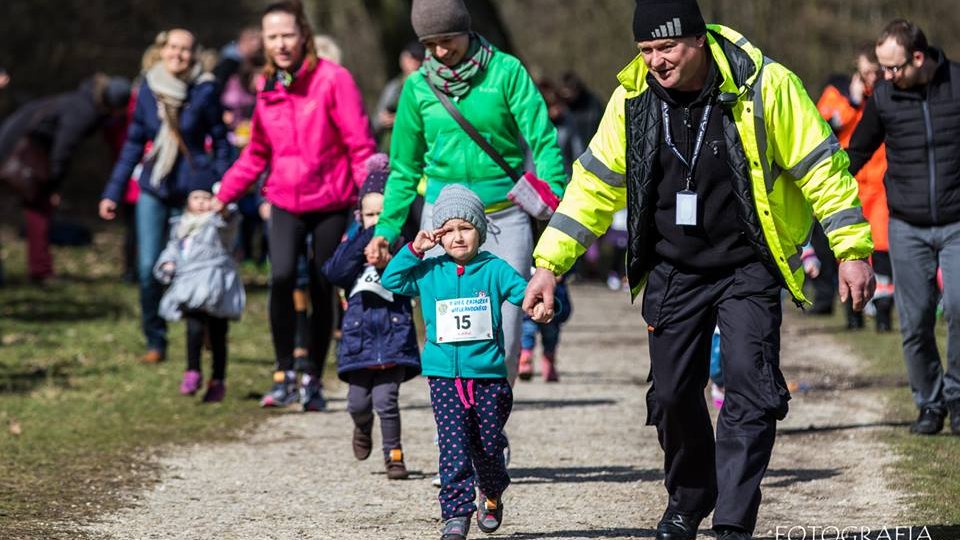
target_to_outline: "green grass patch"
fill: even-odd
[[[912,435],[905,426],[884,431],[880,437],[896,451],[898,459],[888,479],[901,491],[909,495],[906,501],[910,506],[905,517],[913,524],[936,525],[960,524],[960,447],[960,437],[952,436],[948,427],[938,436],[928,437]],[[849,345],[868,362],[863,376],[884,389],[888,410],[888,420],[899,422],[912,422],[918,414],[908,384],[898,326],[891,332],[879,334],[873,330],[872,320],[867,318],[867,329],[854,332],[842,330],[831,334],[841,342]],[[847,321],[839,305],[832,318],[807,320],[807,324],[824,324],[839,329],[844,329]],[[940,319],[937,326],[938,345],[944,360],[946,348],[946,322]]]
[[[140,329],[137,286],[120,283],[120,236],[114,232],[97,234],[93,248],[55,250],[56,266],[63,281],[43,289],[24,284],[22,244],[8,231],[2,231],[3,259],[8,284],[0,292],[0,538],[55,538],[57,529],[66,537],[77,538],[76,532],[64,533],[56,523],[76,523],[124,503],[122,496],[156,478],[148,460],[161,445],[232,439],[268,415],[258,408],[257,399],[270,383],[273,355],[267,318],[265,277],[261,275],[247,275],[248,306],[243,320],[230,326],[226,401],[207,406],[177,393],[185,362],[183,323],[171,325],[168,361],[152,367],[137,362],[146,349]],[[209,374],[209,353],[205,351],[204,367]]]

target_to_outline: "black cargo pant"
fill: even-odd
[[[780,329],[782,318],[779,282],[759,261],[735,269],[706,274],[683,272],[669,263],[661,262],[651,272],[644,294],[643,315],[648,324],[652,384],[647,395],[647,424],[656,426],[665,457],[665,481],[671,510],[704,516],[714,509],[714,526],[733,526],[753,531],[762,494],[759,487],[768,465],[775,439],[776,421],[785,418],[789,394],[779,367]],[[716,442],[703,391],[708,381],[711,340],[716,323],[720,329],[726,396],[717,425]]]

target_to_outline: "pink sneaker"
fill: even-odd
[[[194,395],[200,388],[202,384],[202,375],[199,371],[193,370],[188,370],[184,372],[179,391],[183,395]]]
[[[522,380],[527,381],[532,379],[534,371],[533,366],[532,351],[528,349],[522,349],[519,357],[518,374],[519,379]]]
[[[556,354],[548,354],[544,353],[541,362],[542,373],[545,382],[559,382],[559,377],[556,368]]]
[[[202,401],[205,403],[215,403],[223,401],[225,394],[225,386],[222,380],[211,379],[208,384],[207,390],[204,395]]]

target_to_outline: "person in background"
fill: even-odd
[[[234,76],[255,65],[262,64],[262,43],[260,27],[245,27],[239,34],[236,40],[221,49],[219,61],[212,71],[219,87],[225,89],[229,80]]]
[[[338,65],[342,64],[342,49],[332,36],[324,35],[317,35],[313,38],[317,56]]]
[[[919,415],[910,429],[913,434],[928,435],[939,434],[949,411],[951,432],[960,436],[960,263],[960,168],[956,165],[960,151],[960,116],[953,113],[960,108],[960,64],[948,59],[942,50],[930,45],[924,32],[914,23],[901,19],[890,22],[883,30],[875,44],[875,51],[884,79],[876,85],[866,104],[848,147],[851,174],[859,174],[873,158],[877,150],[886,142],[887,167],[884,184],[889,212],[889,251],[896,287],[894,292],[908,378]],[[944,288],[942,296],[947,323],[947,366],[944,374],[935,332],[938,297],[937,270],[942,270]]]
[[[217,88],[212,75],[204,72],[198,62],[199,46],[193,33],[185,29],[176,28],[159,34],[154,42],[160,52],[160,61],[147,71],[139,88],[134,114],[118,161],[103,192],[98,214],[105,220],[114,220],[133,172],[140,166],[136,221],[142,328],[147,341],[147,352],[142,358],[143,363],[157,363],[166,359],[167,327],[158,310],[164,287],[154,278],[153,267],[166,243],[170,218],[179,215],[189,193],[197,189],[210,189],[228,167],[230,151]],[[211,143],[211,152],[206,151],[208,139]]]
[[[69,171],[70,162],[81,142],[95,131],[124,114],[130,94],[130,80],[98,73],[82,83],[77,90],[28,102],[13,113],[0,126],[0,180],[8,184],[21,200],[26,224],[28,277],[32,283],[43,284],[54,275],[53,259],[50,250],[50,223],[54,210],[59,204],[62,184]]]
[[[402,51],[399,58],[400,73],[388,82],[381,93],[378,101],[375,115],[373,119],[375,132],[379,139],[381,148],[389,151],[391,134],[394,125],[401,92],[406,78],[420,68],[424,60],[426,52],[423,44],[416,40],[407,44]]]
[[[883,180],[886,169],[885,147],[881,145],[869,161],[856,175],[865,216],[870,225],[875,248],[871,260],[877,279],[877,291],[871,303],[875,316],[876,331],[881,332],[890,331],[893,302],[893,280],[888,248],[888,228],[889,216]],[[847,148],[863,113],[867,101],[880,75],[873,42],[860,46],[855,62],[855,73],[851,76],[833,76],[824,90],[817,104],[818,109],[834,130],[842,147]],[[818,223],[811,243],[819,262],[819,274],[812,280],[815,286],[814,306],[808,311],[815,314],[832,312],[836,288],[836,276],[835,263],[822,229]],[[856,329],[864,327],[863,313],[853,311],[847,302],[846,307],[848,328]]]
[[[368,161],[369,175],[360,190],[358,216],[362,230],[353,236],[347,236],[324,266],[323,271],[332,283],[344,289],[349,301],[343,317],[342,335],[338,349],[338,376],[349,385],[347,409],[354,422],[352,445],[357,460],[367,460],[372,450],[372,434],[375,410],[380,421],[383,455],[387,477],[392,480],[408,478],[401,441],[401,424],[398,400],[400,384],[420,374],[420,357],[409,297],[389,292],[379,283],[382,269],[367,264],[363,250],[372,236],[373,228],[382,210],[383,191],[389,171],[386,154],[376,154]]]
[[[584,144],[588,144],[597,130],[604,111],[604,105],[587,87],[580,77],[571,70],[562,75],[559,89],[561,97],[565,100],[570,113],[577,127],[577,132]]]
[[[515,57],[499,50],[471,29],[471,18],[462,0],[414,0],[411,11],[412,26],[429,53],[421,69],[406,78],[398,106],[391,149],[391,172],[385,193],[384,210],[367,251],[369,263],[377,265],[401,232],[421,179],[426,176],[425,202],[420,227],[426,230],[431,222],[432,203],[446,184],[467,183],[484,203],[491,224],[489,241],[482,247],[505,260],[522,276],[529,275],[533,237],[530,215],[507,198],[516,182],[457,124],[436,93],[446,96],[475,128],[489,139],[490,143],[508,165],[518,171],[524,170],[525,151],[520,143],[521,137],[530,149],[537,174],[557,197],[562,195],[567,179],[555,129],[551,122],[543,99],[523,64]],[[515,306],[504,304],[505,350],[510,382],[515,381],[520,348],[522,314]]]
[[[245,307],[245,291],[230,250],[236,231],[236,215],[220,215],[210,211],[211,192],[203,188],[190,192],[183,212],[171,227],[171,235],[167,246],[158,258],[153,273],[161,283],[169,285],[161,300],[159,312],[166,321],[175,322],[185,318],[187,326],[187,368],[184,372],[179,390],[182,395],[194,395],[202,386],[201,353],[207,341],[213,357],[212,373],[202,400],[205,404],[223,401],[226,391],[227,337],[230,320],[239,320]]]
[[[312,30],[300,2],[282,1],[268,5],[261,19],[267,61],[259,87],[252,123],[250,142],[226,174],[213,204],[216,211],[243,195],[269,167],[269,173],[262,192],[270,205],[269,239],[271,267],[270,322],[276,361],[272,387],[260,404],[266,407],[287,406],[299,399],[304,410],[323,410],[326,404],[322,391],[322,375],[333,328],[333,289],[320,270],[339,243],[356,202],[357,190],[366,177],[365,162],[376,150],[359,89],[348,71],[334,62],[318,57]],[[296,312],[294,302],[298,258],[305,250],[307,235],[312,235],[312,256],[309,260],[311,313],[309,377],[302,381],[304,392],[298,392],[294,360]]]

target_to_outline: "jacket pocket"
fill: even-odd
[[[774,346],[770,344],[764,344],[762,348],[762,358],[758,359],[756,364],[758,387],[756,387],[763,411],[782,421],[786,417],[789,408],[788,402],[791,398],[786,382],[779,367],[778,356]]]
[[[676,273],[676,268],[662,263],[655,266],[649,276],[646,287],[644,288],[641,313],[648,326],[648,331],[655,332],[666,322],[668,312],[665,308],[671,284]]]
[[[409,313],[390,313],[389,350],[384,353],[392,355],[407,354],[412,350],[416,350],[416,339],[413,322]]]
[[[363,331],[362,318],[345,319],[342,324],[342,335],[339,346],[342,354],[348,356],[357,354],[361,352],[363,343]]]

